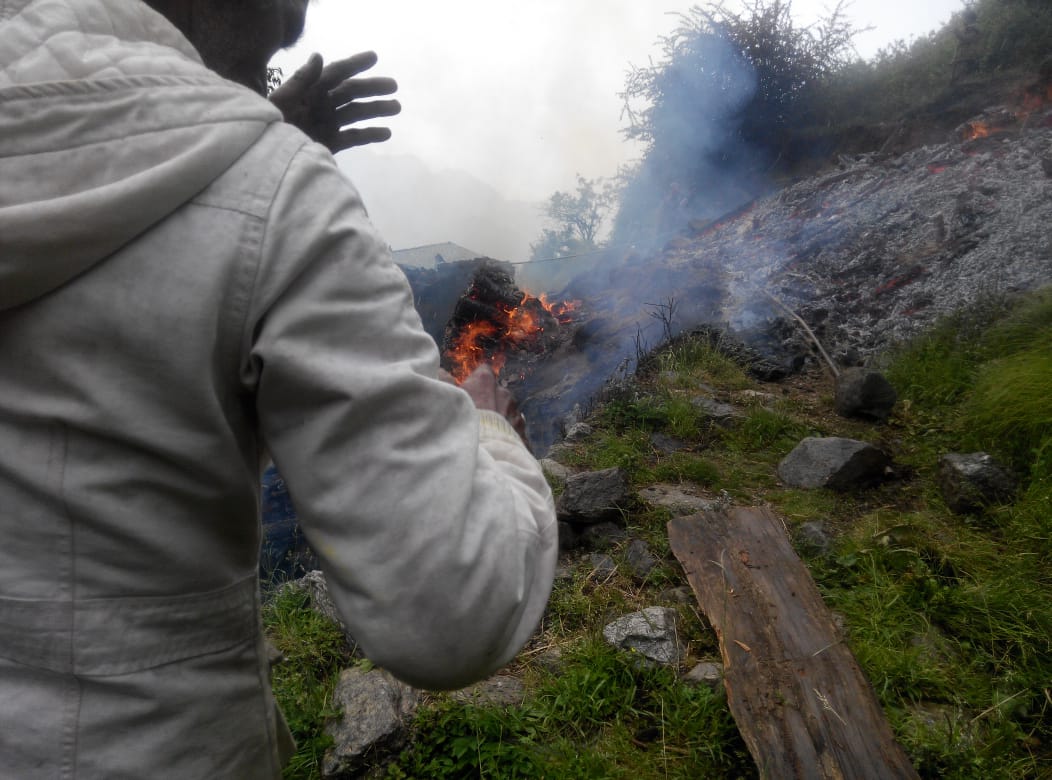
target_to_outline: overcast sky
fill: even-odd
[[[638,151],[622,140],[621,92],[628,67],[662,58],[657,39],[677,26],[677,16],[696,4],[685,0],[390,0],[376,2],[312,0],[305,37],[295,49],[278,55],[274,62],[288,75],[314,50],[331,60],[371,48],[381,58],[373,74],[396,77],[404,113],[385,122],[394,130],[392,140],[371,150],[376,155],[412,155],[434,170],[458,169],[486,182],[507,198],[541,202],[556,190],[572,190],[578,172],[589,178],[615,175],[619,164],[638,157]],[[856,39],[861,56],[869,56],[891,41],[916,37],[940,26],[964,5],[962,0],[854,0],[847,12],[857,26],[876,28]],[[812,23],[830,5],[820,0],[796,0],[792,6],[799,23]],[[360,152],[352,149],[340,155],[342,163]]]

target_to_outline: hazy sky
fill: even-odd
[[[572,189],[577,171],[590,178],[615,174],[618,164],[638,155],[621,137],[620,98],[629,64],[646,65],[649,58],[661,59],[657,39],[677,26],[677,16],[695,4],[684,0],[390,0],[386,2],[352,2],[348,0],[312,0],[304,39],[297,48],[274,59],[287,75],[314,50],[331,59],[372,48],[381,57],[374,73],[397,78],[404,113],[389,121],[395,136],[374,153],[414,155],[434,169],[459,168],[489,183],[509,198],[543,200],[557,189]],[[856,40],[860,54],[866,57],[894,39],[915,37],[941,25],[962,5],[962,0],[855,0],[847,10],[856,25],[876,27]],[[796,0],[792,10],[801,23],[810,23],[830,5],[820,0]]]

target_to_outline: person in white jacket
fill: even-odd
[[[540,469],[510,422],[522,423],[492,375],[476,374],[469,393],[438,379],[438,353],[413,308],[410,288],[327,149],[308,140],[210,49],[209,36],[251,8],[303,12],[304,0],[171,1],[158,13],[140,0],[3,0],[0,14],[0,534],[0,778],[277,778],[290,745],[271,695],[260,627],[257,571],[259,471],[266,450],[280,469],[346,624],[372,661],[419,688],[455,688],[483,678],[509,661],[537,627],[550,590],[557,548],[554,504]],[[239,61],[263,68],[284,35],[255,42]]]

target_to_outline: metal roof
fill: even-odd
[[[483,253],[476,252],[451,242],[444,242],[397,250],[391,250],[395,263],[401,266],[421,268],[433,268],[442,263],[454,263],[486,257]]]

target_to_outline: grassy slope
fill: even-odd
[[[580,467],[625,466],[639,488],[657,481],[676,482],[705,496],[725,492],[738,504],[767,504],[782,514],[792,532],[807,521],[821,520],[835,542],[826,554],[799,548],[830,607],[844,616],[849,641],[907,752],[924,778],[1031,778],[1052,776],[1052,543],[1052,403],[1049,399],[1052,292],[1006,314],[1001,305],[964,315],[894,356],[887,372],[903,398],[891,422],[881,427],[839,419],[832,411],[832,382],[822,374],[803,375],[777,385],[756,385],[705,343],[685,339],[658,353],[633,385],[610,396],[594,413],[595,434],[562,458]],[[642,583],[621,574],[601,576],[586,556],[572,562],[572,576],[557,583],[541,633],[510,669],[528,686],[524,706],[508,709],[469,706],[436,697],[420,713],[417,742],[390,771],[389,777],[686,778],[755,776],[755,771],[720,695],[683,683],[673,670],[641,670],[632,658],[607,648],[599,638],[603,625],[624,613],[667,600],[668,589],[686,584],[665,539],[666,512],[641,506],[624,518],[633,536],[644,538],[665,561]],[[776,478],[776,464],[804,435],[847,435],[876,442],[894,454],[899,478],[881,487],[848,495],[785,488]],[[933,479],[940,453],[981,449],[996,453],[1024,477],[1018,500],[973,518],[955,517],[945,508]],[[730,432],[709,427],[688,402],[703,384],[745,409],[746,418]],[[692,604],[679,604],[690,663],[717,658],[715,637]],[[278,693],[285,707],[317,706],[316,701],[279,679]],[[676,436],[687,448],[663,455],[649,443],[653,431]],[[308,758],[289,777],[316,777]],[[318,721],[297,713],[307,735]]]

